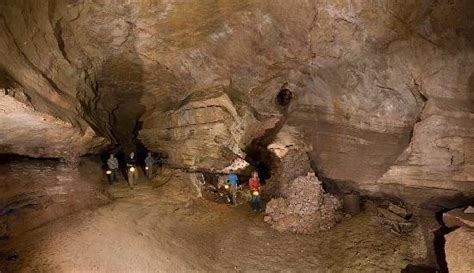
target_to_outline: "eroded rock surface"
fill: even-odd
[[[238,160],[246,157],[242,150],[258,132],[255,128],[264,128],[248,108],[239,102],[234,103],[224,91],[218,90],[204,90],[200,92],[193,93],[177,106],[164,113],[155,113],[144,120],[145,124],[140,133],[139,137],[147,147],[164,152],[169,155],[166,163],[191,169],[221,170]]]
[[[472,272],[474,265],[474,229],[465,227],[461,227],[445,236],[446,240],[445,250],[446,254],[446,259],[449,271],[455,273],[468,272]]]
[[[173,165],[213,171],[225,168],[243,156],[241,152],[252,140],[263,135],[283,117],[302,134],[313,167],[317,169],[318,176],[368,191],[402,195],[408,187],[415,197],[421,189],[445,195],[462,191],[468,196],[474,194],[473,161],[473,108],[474,28],[473,1],[379,1],[375,3],[363,1],[265,1],[257,0],[235,1],[121,1],[3,1],[0,5],[0,70],[3,88],[21,88],[35,109],[59,118],[84,132],[90,127],[98,135],[132,150],[137,134],[147,148],[166,150]],[[282,88],[290,90],[293,98],[287,107],[279,105],[276,98]],[[16,131],[19,138],[28,138],[25,132]]]
[[[266,183],[265,190],[265,194],[272,196],[281,196],[283,193],[288,191],[288,187],[292,187],[292,181],[299,176],[304,176],[308,173],[313,171],[310,164],[310,160],[308,156],[308,149],[303,140],[302,135],[296,128],[284,125],[275,137],[275,138],[267,147],[270,153],[271,166],[273,170],[271,179]]]
[[[0,165],[0,219],[0,238],[15,237],[53,220],[79,210],[90,207],[94,207],[105,204],[111,200],[105,191],[106,184],[105,178],[97,162],[83,159],[78,169],[72,169],[65,164],[56,160],[35,160],[20,158],[0,158]]]
[[[0,94],[0,153],[12,153],[31,156],[32,157],[50,157],[63,158],[68,160],[90,152],[97,152],[106,145],[106,141],[103,137],[98,137],[92,129],[88,127],[83,131],[71,124],[47,114],[36,111],[27,105],[16,100],[12,97],[4,94]]]
[[[320,182],[314,173],[309,173],[305,176],[300,176],[293,180],[290,187],[287,187],[283,193],[283,197],[273,199],[268,203],[266,207],[264,220],[274,228],[279,231],[290,231],[303,234],[308,234],[323,230],[328,230],[334,227],[338,221],[342,220],[342,205],[338,199],[324,191]]]

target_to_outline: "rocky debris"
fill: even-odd
[[[472,206],[468,206],[464,211],[465,214],[474,214],[474,207]]]
[[[469,227],[474,228],[474,214],[469,213],[465,213],[465,209],[463,208],[457,208],[444,213],[442,217],[444,225],[449,228],[451,228],[465,226]]]
[[[406,209],[402,207],[396,205],[390,202],[388,208],[378,207],[377,210],[377,218],[382,225],[387,227],[393,232],[400,234],[405,234],[410,232],[416,227],[416,223],[410,221],[411,213],[408,213]]]
[[[474,272],[474,229],[465,227],[460,227],[454,231],[449,233],[445,236],[445,250],[447,266],[450,273],[461,273]]]
[[[390,203],[388,209],[391,212],[396,214],[401,217],[405,219],[410,219],[411,215],[411,214],[407,212],[407,209],[396,205],[392,203]]]
[[[437,219],[434,211],[430,209],[430,210],[416,208],[412,211],[409,212],[413,214],[409,221],[416,223],[416,228],[404,237],[412,242],[412,246],[410,248],[412,261],[419,265],[428,265],[439,266],[439,253],[442,251],[440,241],[440,232],[442,232],[442,227]]]
[[[328,230],[334,227],[338,221],[342,220],[342,206],[340,201],[335,197],[330,194],[325,193],[320,182],[314,173],[309,173],[305,176],[299,176],[293,180],[283,193],[283,197],[273,199],[268,202],[266,207],[264,221],[272,225],[272,227],[279,231],[289,231],[302,234],[308,234],[324,230]]]

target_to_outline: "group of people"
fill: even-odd
[[[248,181],[248,185],[250,189],[251,199],[251,206],[254,211],[261,211],[261,204],[260,191],[262,186],[260,180],[258,173],[255,170]],[[135,184],[138,179],[138,168],[137,159],[134,152],[132,152],[126,157],[125,164],[128,184],[131,189],[134,189]],[[113,184],[118,181],[119,162],[115,155],[111,153],[107,161],[107,174],[109,179],[109,183]],[[237,193],[239,185],[239,179],[236,173],[230,173],[227,178],[227,182],[229,186],[233,205],[237,205]],[[155,162],[157,164],[157,159],[153,156],[152,152],[148,152],[147,156],[144,161],[145,165],[145,173],[148,179],[152,179]]]
[[[255,171],[253,171],[248,183],[250,190],[251,196],[251,200],[250,202],[253,210],[257,212],[261,210],[261,203],[260,192],[262,187],[258,173]],[[235,207],[237,204],[237,192],[239,181],[238,176],[234,173],[230,173],[227,178],[227,182],[230,187],[230,192],[232,195],[232,202]]]
[[[137,160],[134,152],[131,152],[125,161],[126,168],[127,178],[128,183],[131,189],[133,189],[135,183],[138,179],[138,169]],[[107,168],[108,168],[107,172],[110,184],[117,182],[118,176],[119,164],[118,160],[112,152],[107,161]],[[153,174],[154,164],[158,162],[151,152],[147,152],[149,153],[145,159],[145,173],[148,179],[151,179]]]

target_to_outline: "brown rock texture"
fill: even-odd
[[[124,149],[133,149],[140,139],[148,149],[167,151],[172,165],[209,171],[221,170],[246,156],[241,153],[253,140],[264,135],[282,119],[301,133],[311,164],[320,177],[371,192],[379,192],[416,197],[423,191],[445,195],[462,192],[466,195],[474,195],[474,130],[474,82],[472,73],[474,66],[474,2],[469,0],[451,1],[347,1],[343,0],[293,1],[278,0],[212,1],[117,1],[113,0],[95,1],[16,1],[0,0],[0,89],[19,89],[32,107],[72,125],[83,137],[83,147],[76,152],[81,154],[92,149],[89,131]],[[283,108],[275,99],[283,87],[294,94],[291,103]],[[3,151],[31,154],[37,144],[23,146],[23,141]],[[21,139],[33,139],[28,132],[36,129],[29,125],[23,130],[15,130],[14,135]],[[61,144],[37,156],[58,156]],[[68,141],[74,144],[79,136]]]
[[[234,104],[227,94],[221,90],[205,90],[200,92],[196,92],[191,95],[175,108],[171,109],[160,116],[156,112],[152,115],[145,118],[145,125],[141,131],[139,137],[147,147],[155,147],[159,150],[169,155],[167,162],[173,165],[193,169],[222,170],[234,161],[245,156],[241,148],[246,146],[252,138],[252,131],[256,134],[252,127],[262,127],[249,109],[240,103]]]
[[[474,214],[464,213],[464,208],[457,208],[443,213],[442,218],[444,225],[449,228],[453,228],[460,227],[464,226],[469,227],[474,229]]]
[[[39,112],[7,95],[0,94],[0,127],[3,129],[0,133],[0,153],[12,153],[37,157],[52,157],[70,159],[91,152],[98,152],[100,148],[103,148],[106,142],[102,137],[98,137],[92,129],[88,127],[83,131],[69,123],[50,115]]]
[[[72,169],[64,163],[56,160],[33,160],[21,158],[0,158],[0,215],[0,238],[15,237],[58,218],[79,210],[90,207],[94,207],[108,203],[110,200],[108,195],[105,191],[106,184],[105,177],[97,163],[86,158],[82,160],[79,168]]]
[[[306,175],[309,172],[313,172],[310,164],[310,160],[307,154],[308,150],[302,138],[302,134],[298,132],[296,128],[284,125],[277,134],[272,142],[267,147],[268,151],[270,151],[272,161],[271,163],[273,172],[270,180],[266,182],[265,193],[271,196],[280,196],[289,189],[286,188],[291,186],[292,181],[297,177]]]
[[[446,241],[445,248],[447,265],[448,265],[449,272],[455,273],[459,273],[472,272],[474,268],[474,229],[471,228],[461,227],[450,233],[445,235]]]
[[[325,193],[320,182],[313,172],[306,175],[298,177],[292,181],[290,186],[283,192],[284,197],[276,198],[271,200],[266,207],[264,220],[274,228],[279,231],[290,231],[302,234],[308,234],[324,230],[328,230],[334,227],[338,221],[342,220],[342,205],[339,200],[330,194]]]

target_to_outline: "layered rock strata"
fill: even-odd
[[[320,177],[370,192],[382,192],[400,196],[409,191],[412,198],[424,193],[441,196],[473,195],[473,106],[474,30],[472,1],[380,1],[376,3],[361,1],[263,1],[259,0],[207,2],[167,1],[2,1],[0,6],[0,88],[20,88],[36,110],[47,113],[73,126],[83,133],[90,128],[98,135],[127,149],[135,149],[137,134],[148,149],[166,150],[173,165],[210,171],[224,169],[243,156],[241,152],[250,141],[261,136],[285,115],[287,125],[297,128],[309,150],[311,164]],[[283,106],[277,99],[280,90],[290,90],[292,99]],[[14,135],[20,139],[32,139],[26,130],[17,130]],[[26,147],[3,149],[8,152],[20,152],[33,149]],[[194,108],[198,105],[212,102],[216,97],[216,107]],[[38,155],[57,157],[59,152],[51,150]],[[80,153],[88,149],[86,143]]]

